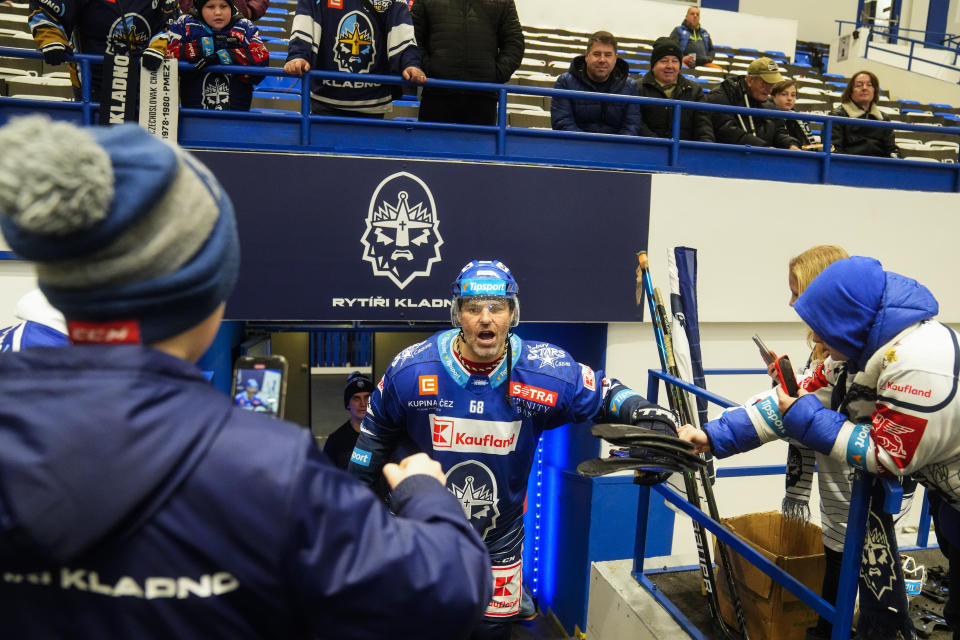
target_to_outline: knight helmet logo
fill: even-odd
[[[425,183],[416,176],[406,172],[400,172],[387,177],[379,184],[371,199],[366,220],[366,229],[361,241],[364,247],[363,259],[371,263],[374,275],[389,277],[401,290],[417,276],[429,276],[433,263],[441,261],[439,249],[443,242],[438,230],[438,219],[433,195]]]
[[[122,18],[118,17],[112,24],[108,33],[106,53],[128,55],[135,52],[139,52],[146,48],[150,40],[151,29],[146,19],[141,15],[134,13],[127,13]]]
[[[446,486],[457,499],[467,519],[483,539],[489,531],[493,529],[499,516],[498,503],[498,491],[495,477],[489,467],[476,460],[468,460],[455,465],[446,474]]]
[[[225,74],[219,73],[208,73],[203,77],[202,86],[202,108],[210,110],[224,110],[229,109],[230,103],[230,91],[229,78]]]
[[[340,21],[334,46],[334,59],[340,71],[352,73],[370,73],[376,58],[376,46],[373,27],[369,19],[363,12],[353,11],[344,16]]]

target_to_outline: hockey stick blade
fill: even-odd
[[[693,451],[693,444],[682,440],[675,436],[658,433],[640,426],[614,423],[602,423],[592,425],[590,434],[601,438],[613,444],[627,446],[634,442],[642,441],[648,444],[655,442],[676,446],[678,450]]]
[[[648,460],[623,457],[613,457],[611,458],[594,458],[580,463],[577,467],[577,472],[584,477],[596,477],[620,471],[629,470],[658,471],[676,473],[682,473],[687,470],[680,465],[666,464],[659,462],[652,462]]]

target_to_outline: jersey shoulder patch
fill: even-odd
[[[580,376],[580,365],[564,350],[552,344],[543,342],[530,342],[524,341],[520,357],[516,365],[517,370],[525,371],[557,378],[569,382],[574,382],[576,376]]]
[[[404,369],[415,364],[438,360],[438,353],[436,343],[436,335],[426,340],[407,347],[397,354],[391,362],[390,367],[391,373],[395,374]]]

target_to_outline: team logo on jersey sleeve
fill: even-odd
[[[554,369],[561,367],[570,366],[570,364],[566,359],[566,352],[549,344],[543,343],[531,345],[528,349],[527,361],[538,363],[538,369],[549,368]]]
[[[451,467],[446,474],[446,487],[456,498],[469,522],[483,538],[495,527],[499,516],[497,483],[493,473],[485,464],[474,460],[468,460]]]
[[[405,172],[399,172],[385,178],[379,185],[372,196],[366,220],[366,230],[361,240],[364,247],[363,259],[372,264],[374,275],[387,277],[402,289],[418,276],[429,276],[433,264],[441,260],[439,249],[443,242],[439,233],[437,211],[433,195],[425,183],[415,175]]]
[[[376,58],[376,46],[373,27],[368,17],[362,11],[352,11],[343,17],[338,26],[337,36],[334,46],[334,59],[340,71],[352,73],[370,73]]]
[[[877,445],[889,454],[898,468],[903,469],[910,463],[916,451],[928,421],[922,418],[902,413],[882,405],[878,405],[873,417],[873,438]]]
[[[581,373],[584,387],[591,391],[596,391],[596,384],[594,371],[588,366],[581,364]]]

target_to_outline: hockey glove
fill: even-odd
[[[54,43],[42,48],[41,52],[45,63],[54,66],[63,64],[66,60],[66,56],[73,52],[60,43]]]
[[[239,38],[233,35],[229,36],[223,35],[214,35],[214,46],[216,50],[238,48],[242,46],[242,44]]]
[[[165,57],[160,51],[148,48],[142,53],[141,63],[143,67],[152,72],[156,72],[162,65]]]
[[[194,62],[193,68],[197,71],[201,70],[208,66],[213,65],[221,64],[220,58],[216,54],[212,54],[204,57],[200,59],[195,63]]]

